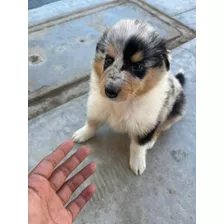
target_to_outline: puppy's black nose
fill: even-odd
[[[107,96],[110,98],[116,98],[119,92],[119,90],[117,90],[114,88],[110,87],[106,87],[105,90],[106,97]]]

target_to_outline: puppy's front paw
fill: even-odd
[[[80,129],[75,132],[72,137],[73,141],[76,142],[80,143],[83,142],[87,141],[89,139],[95,135],[95,130],[91,128],[86,125],[84,126]]]
[[[146,167],[146,160],[145,155],[132,155],[130,158],[130,163],[129,161],[130,167],[132,170],[136,175],[140,175],[145,171]]]

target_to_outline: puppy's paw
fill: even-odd
[[[72,138],[74,142],[78,142],[79,143],[87,141],[89,139],[95,135],[95,130],[91,128],[86,125],[84,126],[78,130],[73,134]]]
[[[130,167],[132,170],[136,175],[140,175],[145,171],[146,167],[146,160],[145,155],[132,155],[130,158],[130,163],[129,161]]]

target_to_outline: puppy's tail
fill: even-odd
[[[179,82],[180,82],[181,86],[184,86],[185,82],[185,80],[184,71],[182,70],[178,70],[180,71],[176,74],[175,78],[176,77]]]

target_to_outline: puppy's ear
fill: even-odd
[[[170,50],[165,50],[167,51],[162,54],[162,58],[163,58],[166,69],[168,72],[170,69],[170,64],[171,58],[171,54]]]
[[[170,69],[171,52],[171,51],[167,49],[167,40],[162,38],[163,45],[164,44],[162,52],[161,50],[162,55],[161,53],[163,60],[163,64],[164,64],[167,71],[171,70]]]
[[[99,53],[100,53],[100,52],[104,54],[105,53],[105,49],[107,42],[108,34],[110,30],[110,28],[106,28],[101,37],[96,46],[96,52]]]
[[[147,53],[149,58],[149,60],[153,60],[154,62],[154,68],[158,68],[165,67],[165,68],[168,72],[170,69],[170,52],[167,48],[167,41],[163,38],[156,32],[153,32],[149,37]]]

